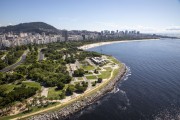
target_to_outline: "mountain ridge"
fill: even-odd
[[[42,34],[44,32],[47,34],[58,34],[59,32],[59,30],[53,26],[48,24],[44,22],[30,22],[26,23],[21,23],[16,25],[12,25],[0,27],[0,33],[6,33],[10,32],[17,33],[17,34],[21,32],[34,33],[38,33]]]

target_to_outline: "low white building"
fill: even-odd
[[[91,58],[90,58],[93,63],[98,64],[104,64],[106,62],[105,59],[104,59],[100,57],[93,57]]]
[[[68,37],[68,40],[71,41],[78,41],[83,40],[83,37],[80,35],[72,35]]]

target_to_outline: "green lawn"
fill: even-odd
[[[103,68],[107,71],[112,71],[112,68],[110,67],[105,67]]]
[[[101,70],[100,66],[99,68],[98,66],[97,70]]]
[[[33,87],[38,88],[39,91],[41,89],[41,87],[40,83],[36,82],[22,82],[22,84],[26,85],[28,87]]]
[[[109,59],[115,63],[118,64],[121,62],[119,61],[113,57],[108,56],[108,60]]]
[[[94,70],[95,69],[94,66],[88,65],[81,65],[81,68],[85,70],[85,71]]]
[[[47,98],[60,99],[59,95],[62,93],[62,90],[56,90],[56,87],[50,87],[48,91],[48,95]],[[69,86],[68,85],[67,83],[63,89],[63,90],[67,90],[65,89]]]
[[[86,71],[93,70],[95,69],[94,66],[90,65],[87,61],[81,61],[81,66],[80,67]]]
[[[101,75],[97,76],[100,77],[103,79],[108,79],[110,77],[112,70],[110,67],[104,68],[107,70],[105,71],[101,71]]]
[[[87,79],[97,79],[97,77],[93,75],[91,76],[86,76]]]
[[[78,80],[83,80],[83,78],[81,77],[77,77]]]
[[[60,90],[56,90],[56,87],[51,87],[50,89],[49,87],[48,93],[48,97],[46,98],[59,99],[60,99],[59,95],[63,92]]]

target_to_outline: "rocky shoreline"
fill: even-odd
[[[97,100],[107,93],[112,91],[114,88],[114,87],[119,80],[123,77],[126,72],[126,67],[123,63],[123,67],[120,70],[117,76],[112,80],[103,88],[87,97],[86,97],[81,100],[79,100],[59,110],[53,112],[45,113],[33,116],[27,120],[62,120],[67,119],[67,118],[72,116],[75,112],[76,113],[81,110],[97,101]]]

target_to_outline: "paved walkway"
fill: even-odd
[[[48,96],[48,92],[49,88],[44,88],[46,87],[42,86],[41,91],[42,89],[41,96],[43,96],[47,97]]]
[[[1,58],[1,60],[4,60],[6,56],[8,53],[5,53]]]

